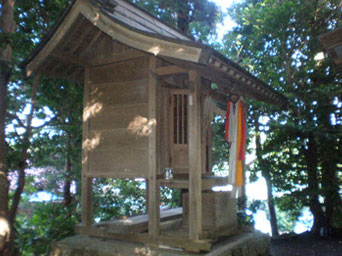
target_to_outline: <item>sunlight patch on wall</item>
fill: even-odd
[[[92,150],[94,149],[100,144],[101,134],[100,132],[95,132],[94,136],[92,138],[88,138],[83,141],[82,146],[83,151],[84,149],[88,150]]]
[[[148,118],[138,115],[140,116],[136,116],[129,124],[127,128],[129,133],[133,135],[135,135],[139,137],[147,136],[152,133],[152,128],[154,125],[155,127],[157,123],[156,119],[151,119],[149,120]]]
[[[155,46],[151,48],[147,51],[149,52],[155,55],[155,56],[159,54],[161,50],[160,47],[161,46]]]
[[[103,104],[98,102],[92,104],[91,105],[87,105],[84,109],[83,116],[83,120],[84,122],[88,120],[90,118],[94,116],[100,112],[103,108]]]

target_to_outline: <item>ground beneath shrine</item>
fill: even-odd
[[[270,248],[272,256],[342,256],[342,237],[325,238],[321,238],[315,237],[308,233],[302,233],[304,234],[289,236],[289,235],[281,237],[278,239],[272,239]]]

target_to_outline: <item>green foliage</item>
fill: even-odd
[[[316,210],[314,214],[317,221],[321,218],[319,208],[325,213],[325,218],[329,219],[331,212],[340,212],[336,206],[341,202],[341,197],[338,192],[342,181],[334,178],[341,167],[341,159],[336,157],[342,153],[341,140],[342,136],[341,121],[341,74],[327,56],[321,60],[316,59],[322,49],[317,36],[334,28],[337,24],[338,8],[339,1],[247,0],[235,5],[228,11],[237,25],[233,32],[225,36],[225,44],[222,51],[231,58],[269,84],[278,91],[284,93],[288,98],[289,102],[287,111],[261,103],[252,103],[249,112],[249,120],[250,130],[256,134],[266,134],[266,139],[262,143],[259,161],[255,165],[254,172],[261,171],[269,174],[276,190],[284,192],[288,195],[282,202],[278,201],[279,207],[287,211],[295,206],[296,211],[287,212],[294,218],[298,215],[299,207],[309,206],[312,211]],[[325,209],[318,201],[318,196],[323,198]]]
[[[94,200],[94,217],[97,222],[100,222],[122,217],[127,217],[146,213],[146,183],[142,180],[118,179],[95,179],[93,184]],[[176,189],[171,189],[166,187],[162,187],[160,193],[160,201],[161,207],[166,208],[171,207],[171,208],[180,206],[180,190]]]
[[[94,201],[94,205],[95,211],[94,218],[99,222],[108,220],[119,217],[126,216],[131,216],[144,213],[146,209],[145,191],[144,187],[145,185],[143,181],[132,180],[126,179],[95,179],[93,185]]]
[[[45,255],[48,251],[52,242],[74,234],[74,227],[78,222],[76,215],[73,211],[73,207],[66,208],[63,204],[57,202],[51,203],[28,203],[27,201],[26,205],[32,213],[26,212],[19,215],[17,219],[16,230],[17,231],[16,240],[17,246],[21,255],[25,256],[38,255]]]
[[[278,228],[280,233],[289,233],[293,232],[296,220],[297,222],[298,215],[297,217],[297,212],[294,214],[291,210],[290,208],[286,208],[286,210],[279,210],[277,207],[276,210],[278,220],[277,225],[278,223]]]
[[[161,207],[168,208],[168,207],[172,208],[179,207],[181,204],[181,190],[179,189],[173,189],[166,187],[161,187],[160,192],[160,201]]]
[[[229,157],[229,143],[225,140],[224,136],[225,132],[225,120],[223,117],[217,116],[213,119],[212,126],[212,143],[213,165],[216,166],[217,170],[216,171],[218,174],[224,172],[227,168],[226,164],[227,164]]]

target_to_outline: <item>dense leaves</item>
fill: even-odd
[[[255,170],[262,170],[264,175],[269,175],[276,190],[286,194],[279,202],[283,209],[291,210],[296,205],[299,209],[305,206],[309,206],[315,218],[314,230],[318,231],[323,227],[329,233],[332,226],[336,227],[336,216],[340,214],[340,208],[341,196],[339,190],[341,186],[341,160],[338,156],[342,154],[341,141],[342,133],[341,124],[341,75],[329,58],[322,53],[322,49],[318,40],[319,35],[336,27],[339,1],[246,0],[240,4],[235,5],[230,12],[237,25],[233,32],[226,36],[224,51],[246,68],[287,96],[289,100],[288,109],[282,110],[258,104],[252,104],[250,111],[250,123],[256,135],[262,133],[266,134],[266,139],[263,143]],[[298,215],[298,210],[292,214]],[[323,199],[322,203],[319,198]]]

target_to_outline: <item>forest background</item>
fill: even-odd
[[[268,202],[249,201],[241,206],[254,213],[259,207],[267,209],[273,236],[293,229],[293,223],[304,209],[309,209],[313,216],[312,233],[328,236],[340,232],[342,225],[341,187],[342,183],[342,119],[341,115],[342,99],[341,72],[323,51],[317,36],[341,25],[341,11],[338,0],[243,0],[226,10],[222,10],[212,2],[205,0],[131,0],[138,5],[197,40],[210,45],[285,95],[289,102],[286,109],[250,101],[248,121],[250,139],[249,150],[255,152],[256,160],[248,166],[249,182],[254,182],[260,175],[266,179]],[[69,4],[69,0],[42,1],[28,0],[1,0],[0,24],[0,250],[0,255],[40,255],[48,253],[50,242],[73,234],[73,226],[80,221],[80,191],[82,120],[82,85],[43,76],[39,85],[24,77],[20,65],[28,55],[53,26]],[[145,190],[143,181],[96,179],[94,185],[95,219],[101,221],[116,217],[135,215],[145,211]],[[223,137],[224,118],[217,117],[213,122],[215,132],[214,143],[214,158],[217,173],[224,173],[229,152]],[[237,26],[224,36],[222,42],[217,41],[216,27],[226,15],[230,15]],[[179,191],[162,189],[162,207],[171,207],[179,205]],[[45,202],[34,202],[34,197],[41,190],[53,196]],[[241,221],[248,222],[253,220],[240,207]]]

